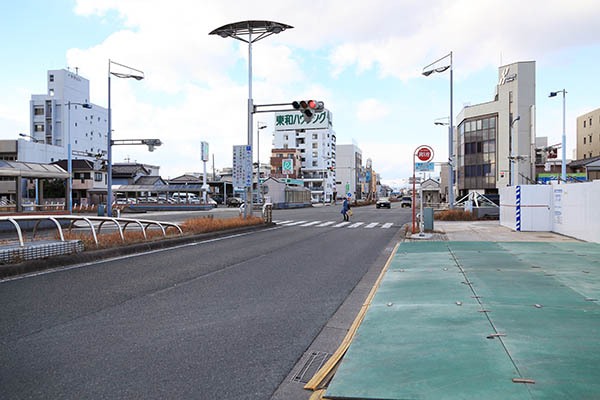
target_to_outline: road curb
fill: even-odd
[[[28,261],[17,264],[4,265],[0,266],[0,279],[29,273],[83,263],[87,263],[120,256],[167,248],[190,243],[217,238],[234,234],[263,230],[276,226],[272,222],[259,225],[237,228],[186,236],[175,237],[111,248],[86,251],[79,253],[48,258]]]

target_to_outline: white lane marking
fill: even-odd
[[[335,221],[327,221],[329,222],[325,222],[319,225],[316,226],[318,227],[325,227],[327,226],[335,223]]]
[[[379,224],[376,222],[372,222],[374,223],[370,223],[364,227],[368,229],[373,228]]]
[[[282,221],[280,220],[274,220],[271,222],[276,223],[278,223]]]
[[[300,225],[300,226],[305,227],[318,224],[322,222],[320,221],[314,221],[304,224]]]
[[[383,223],[382,229],[386,229],[390,228],[393,224],[394,223],[385,223],[384,225]]]
[[[294,221],[292,220],[286,220],[284,221],[280,221],[276,223],[280,225],[286,224]]]
[[[305,220],[301,221],[298,221],[287,224],[284,226],[292,226],[302,224],[308,222]]]
[[[350,224],[350,222],[346,221],[344,222],[342,222],[335,225],[332,227],[340,227]]]
[[[0,280],[0,284],[2,283],[34,277],[52,273],[65,271],[116,261],[142,256],[162,252],[183,248],[230,239],[249,235],[262,232],[281,229],[283,227],[274,227],[261,230],[243,233],[195,242],[144,252],[110,258],[75,265],[67,267],[59,267],[41,271]]]
[[[349,226],[347,227],[349,228],[357,228],[365,223],[361,222],[357,222]]]

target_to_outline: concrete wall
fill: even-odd
[[[592,181],[594,182],[545,185],[520,185],[521,195],[520,211],[521,219],[521,231],[550,231],[587,241],[600,243],[600,215],[597,208],[597,202],[600,197],[600,181]],[[517,216],[516,187],[500,188],[500,224],[516,231]]]

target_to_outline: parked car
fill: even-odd
[[[400,205],[402,208],[407,207],[411,208],[412,206],[412,198],[409,196],[403,196],[400,201]]]
[[[223,196],[221,195],[213,195],[212,198],[217,204],[223,204]]]
[[[237,197],[231,197],[227,199],[227,206],[230,207],[238,207],[242,205],[244,203],[242,198]]]
[[[386,207],[389,209],[391,209],[391,203],[389,198],[387,197],[383,197],[379,199],[378,199],[376,203],[376,208],[380,209],[378,208]]]

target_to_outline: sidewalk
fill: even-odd
[[[489,241],[496,242],[500,241],[507,242],[521,241],[542,242],[582,242],[578,240],[551,232],[517,232],[500,225],[498,221],[434,221],[434,227],[435,231],[444,232],[448,241]]]
[[[600,343],[597,339],[600,334],[600,244],[587,243],[548,232],[514,232],[499,225],[497,221],[459,222],[436,222],[435,230],[445,232],[434,241],[408,241],[401,243],[393,256],[360,326],[326,391],[323,398],[340,399],[525,399],[600,398]]]

